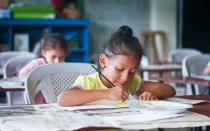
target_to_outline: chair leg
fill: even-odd
[[[8,105],[12,105],[11,94],[10,92],[6,92],[7,97],[7,101]]]

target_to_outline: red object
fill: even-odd
[[[52,0],[52,4],[54,7],[56,11],[56,14],[61,14],[62,10],[62,0]]]

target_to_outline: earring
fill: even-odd
[[[105,68],[105,65],[103,63],[102,68]]]

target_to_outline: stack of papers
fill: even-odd
[[[5,79],[1,79],[0,82],[0,86],[3,88],[24,88],[25,79],[15,78],[9,78]]]

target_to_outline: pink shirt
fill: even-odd
[[[26,74],[27,72],[27,74],[32,70],[37,67],[42,65],[47,64],[44,58],[39,58],[35,59],[31,61],[24,67],[20,70],[19,75],[20,77],[20,74]],[[46,101],[42,93],[39,91],[36,96],[35,99],[35,103],[38,104],[46,103]]]
[[[19,75],[22,74],[27,74],[33,69],[41,65],[47,64],[44,58],[39,58],[35,59],[31,61],[24,67],[20,70]]]

